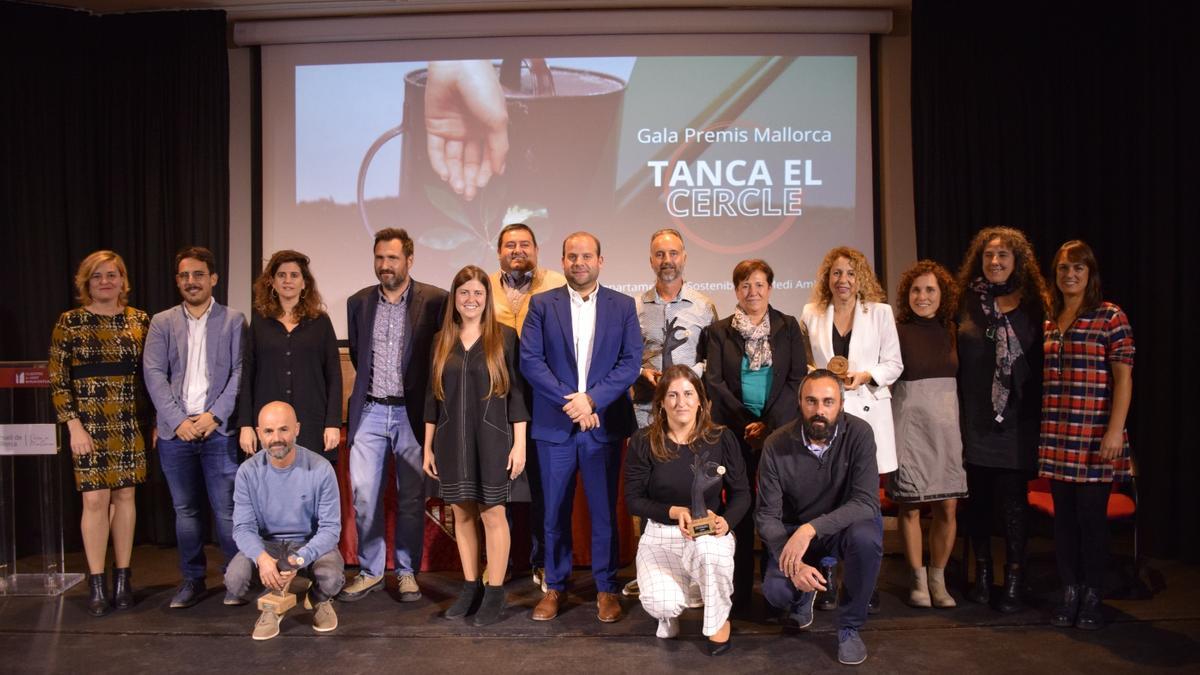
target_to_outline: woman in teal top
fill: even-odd
[[[705,361],[704,383],[712,405],[712,419],[729,428],[739,440],[749,476],[755,476],[763,442],[771,432],[798,416],[797,389],[811,359],[807,336],[798,320],[769,306],[769,300],[774,273],[764,260],[753,259],[740,262],[733,270],[733,282],[738,303],[733,314],[712,324],[707,330],[704,349]],[[744,519],[733,533],[737,539],[734,578],[734,604],[748,602],[753,584],[753,519]]]

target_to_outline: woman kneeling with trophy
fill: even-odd
[[[709,655],[717,656],[731,649],[729,616],[733,591],[734,537],[730,532],[747,513],[751,494],[737,439],[725,428],[711,422],[709,401],[699,377],[686,365],[674,365],[663,372],[653,396],[650,424],[636,433],[630,443],[626,464],[625,498],[630,513],[647,520],[636,558],[641,603],[646,612],[659,621],[657,637],[674,638],[679,632],[678,616],[687,608],[690,588],[697,586],[704,605],[703,634],[708,637]]]

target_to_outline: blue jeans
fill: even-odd
[[[878,576],[882,557],[882,518],[877,517],[855,522],[843,530],[824,537],[814,538],[804,555],[804,562],[815,567],[823,556],[832,555],[842,560],[844,565],[843,592],[844,600],[839,606],[839,628],[861,628],[867,621],[868,604]],[[796,588],[789,578],[780,570],[778,559],[773,552],[769,552],[769,560],[762,588],[763,594],[768,603],[777,610],[794,613],[804,593]]]
[[[588,504],[591,528],[593,577],[598,591],[614,593],[620,590],[615,577],[618,566],[618,547],[617,524],[615,515],[620,464],[620,443],[601,443],[592,439],[590,434],[575,433],[562,446],[539,440],[536,445],[540,465],[545,507],[545,563],[547,588],[564,591],[572,569],[572,514],[577,470],[581,477]]]
[[[185,579],[202,580],[206,575],[206,558],[203,547],[204,524],[201,517],[206,492],[216,524],[217,539],[224,556],[224,564],[228,565],[238,550],[232,536],[233,494],[237,466],[238,437],[214,434],[201,441],[185,441],[178,439],[159,439],[157,445],[163,472],[167,481],[176,514],[176,534],[182,575]]]
[[[351,443],[349,472],[354,496],[355,517],[359,540],[358,550],[361,573],[373,577],[384,575],[386,568],[385,511],[382,497],[387,458],[390,454],[394,459],[397,490],[397,504],[395,542],[395,571],[399,574],[414,574],[421,565],[424,530],[424,510],[425,494],[423,465],[423,446],[415,436],[404,406],[382,404],[368,401],[364,405],[362,415]]]

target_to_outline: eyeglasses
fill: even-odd
[[[201,281],[205,279],[209,276],[209,272],[203,271],[196,271],[194,272],[179,272],[176,276],[177,280],[186,282],[190,278],[197,281]]]

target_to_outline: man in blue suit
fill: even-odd
[[[205,591],[206,559],[203,548],[204,524],[201,517],[205,493],[217,524],[217,536],[227,566],[238,550],[232,536],[233,492],[237,470],[238,420],[232,420],[241,376],[244,315],[215,301],[211,293],[218,280],[213,252],[201,247],[188,247],[176,255],[176,282],[184,302],[154,315],[146,339],[143,359],[145,384],[157,412],[157,447],[176,513],[176,535],[183,579],[169,605],[174,609],[195,606]]]
[[[587,232],[569,234],[563,243],[562,262],[568,285],[532,296],[521,337],[521,370],[533,390],[532,437],[536,440],[545,502],[546,594],[533,611],[532,619],[543,621],[555,619],[565,600],[566,583],[572,568],[571,517],[577,471],[581,474],[591,517],[593,574],[597,589],[598,620],[612,623],[622,618],[617,585],[618,545],[615,513],[621,445],[636,427],[628,390],[641,372],[642,341],[633,299],[597,284],[603,261],[599,239]]]

